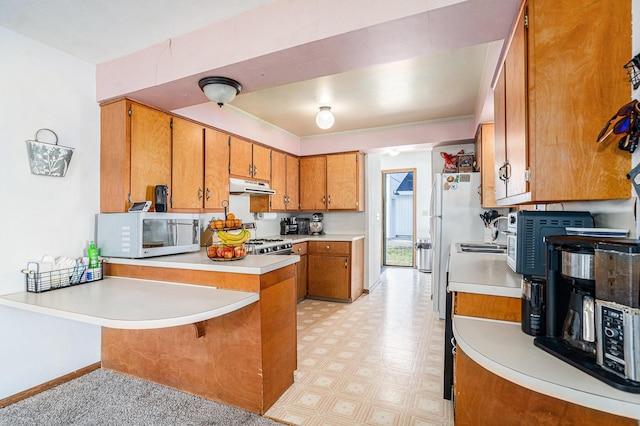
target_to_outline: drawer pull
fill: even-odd
[[[330,249],[330,246],[328,245],[327,244],[325,248],[328,250]]]

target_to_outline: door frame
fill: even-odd
[[[413,256],[412,254],[413,263],[412,268],[417,268],[417,263],[415,246],[416,240],[416,197],[417,175],[417,168],[400,168],[398,169],[387,169],[381,170],[381,186],[382,190],[381,203],[382,219],[381,224],[382,228],[381,232],[382,236],[381,241],[381,267],[390,266],[385,264],[386,230],[385,232],[386,224],[386,205],[385,201],[386,192],[385,175],[393,173],[404,173],[413,172],[413,213],[412,236],[412,246]]]

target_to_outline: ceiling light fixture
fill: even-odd
[[[242,85],[238,82],[232,79],[224,77],[205,77],[198,82],[199,86],[209,100],[215,103],[220,107],[234,99],[237,94],[239,94],[242,89]]]
[[[320,110],[316,116],[316,123],[320,129],[328,129],[332,127],[334,123],[334,116],[331,111],[331,107],[327,106],[321,106]]]
[[[387,153],[391,156],[394,157],[399,155],[401,153],[396,149],[392,149]]]

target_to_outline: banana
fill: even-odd
[[[234,245],[238,245],[243,243],[250,239],[250,232],[243,228],[240,233],[236,234],[223,231],[217,231],[218,237],[223,244]]]

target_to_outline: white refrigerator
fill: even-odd
[[[479,242],[484,241],[484,224],[479,215],[485,210],[481,208],[480,189],[480,173],[452,173],[450,174],[435,174],[432,188],[430,208],[431,224],[430,228],[432,247],[432,290],[434,310],[441,319],[445,319],[446,309],[447,270],[451,241],[458,242],[464,241]]]

